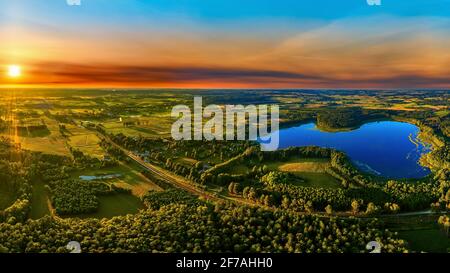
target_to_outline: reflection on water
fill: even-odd
[[[286,148],[292,146],[317,146],[333,148],[345,152],[353,161],[356,166],[364,171],[390,178],[420,178],[429,174],[430,170],[421,166],[418,162],[421,155],[430,151],[430,147],[416,139],[420,129],[416,126],[408,123],[391,121],[381,121],[377,122],[368,123],[353,131],[337,132],[327,132],[321,131],[312,123],[305,124],[295,127],[280,130],[280,149]]]

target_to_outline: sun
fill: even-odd
[[[12,65],[8,66],[8,76],[12,78],[17,78],[21,76],[21,67],[17,65]]]

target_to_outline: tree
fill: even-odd
[[[266,206],[270,206],[271,204],[271,199],[269,195],[266,195],[264,198],[264,205]]]
[[[435,212],[436,212],[440,211],[441,207],[441,204],[438,202],[434,203],[432,203],[431,206],[431,210]]]
[[[234,188],[235,190],[235,185],[234,184],[236,183],[232,182],[231,182],[228,187],[228,189],[229,193],[234,194],[235,194]]]
[[[326,206],[325,209],[326,213],[329,215],[331,215],[333,212],[332,206],[330,204]]]
[[[353,200],[351,204],[352,210],[353,213],[356,214],[360,211],[359,210],[360,205],[358,201],[357,200]]]
[[[247,198],[252,200],[256,200],[255,199],[257,195],[256,190],[252,187],[251,187],[248,193]]]
[[[249,188],[248,186],[244,188],[242,194],[243,197],[246,198],[247,198],[250,190],[250,186]]]
[[[233,193],[235,194],[239,194],[240,190],[240,184],[238,183],[234,183],[233,186]]]
[[[393,205],[392,203],[392,210],[394,213],[398,213],[400,210],[400,206],[394,203]]]
[[[379,211],[379,209],[374,203],[370,202],[367,207],[366,212],[367,215],[373,215],[378,213]]]
[[[305,207],[305,211],[309,213],[312,213],[313,211],[313,205],[312,201],[308,201],[307,203],[306,201]]]
[[[391,205],[391,209],[392,213],[396,214],[397,213],[400,211],[400,206],[398,204],[394,203]]]
[[[449,236],[450,222],[450,217],[446,215],[444,216],[440,216],[438,220],[438,223],[443,226],[446,232],[447,236]]]
[[[282,203],[281,202],[281,207],[284,209],[288,209],[290,206],[290,201],[288,197],[287,196],[283,196]]]

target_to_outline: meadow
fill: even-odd
[[[71,173],[71,175],[74,179],[78,179],[81,176],[94,176],[113,175],[117,174],[121,176],[103,181],[109,184],[112,184],[118,187],[131,190],[131,193],[137,197],[141,197],[149,191],[158,191],[162,189],[147,177],[141,174],[142,168],[135,163],[120,163],[120,165],[112,167],[89,169],[90,168],[76,171]]]
[[[4,145],[0,154],[5,173],[12,173],[4,179],[13,181],[17,191],[9,185],[0,183],[0,194],[1,228],[22,231],[28,230],[27,221],[48,221],[57,229],[73,231],[66,223],[92,230],[92,225],[109,227],[113,222],[125,242],[130,229],[141,238],[153,238],[152,247],[165,252],[191,250],[211,250],[269,252],[281,250],[288,252],[308,252],[310,248],[324,252],[365,251],[364,243],[347,246],[347,240],[363,242],[367,236],[377,234],[394,252],[413,251],[446,252],[450,246],[443,226],[437,224],[436,216],[448,214],[448,181],[449,93],[445,91],[293,90],[187,90],[64,90],[16,90],[13,100],[9,93],[0,93],[0,135],[12,142],[10,146]],[[170,115],[172,107],[179,104],[191,105],[193,96],[202,96],[205,104],[279,104],[281,111],[281,128],[318,121],[333,131],[350,130],[375,119],[402,121],[417,125],[421,131],[421,138],[433,139],[433,147],[425,162],[432,175],[418,179],[404,179],[392,180],[375,176],[357,168],[342,152],[318,147],[303,147],[263,153],[257,149],[258,143],[243,141],[174,141],[170,135],[170,127],[174,120]],[[273,240],[272,232],[258,231],[259,226],[268,227],[277,221],[289,221],[290,225],[302,227],[298,234],[313,226],[318,235],[307,242],[296,237],[295,246]],[[122,246],[120,241],[96,243],[90,240],[91,249],[102,251],[127,250],[149,250],[138,245]],[[218,243],[214,237],[208,237],[208,244],[191,245],[204,230],[222,236],[226,234],[238,243]],[[425,225],[417,216],[400,214],[422,212],[431,208],[437,213]],[[150,223],[140,231],[128,226],[129,219]],[[186,249],[159,239],[175,235]],[[111,178],[83,182],[80,176],[100,176],[117,175]],[[247,238],[260,238],[261,232],[269,239],[249,246]],[[14,244],[0,236],[0,244],[14,250]],[[340,235],[342,230],[358,230],[352,238]],[[35,238],[36,246],[51,245],[47,239]],[[290,235],[274,224],[271,228],[286,238]],[[48,220],[48,215],[62,217],[64,221]],[[231,227],[239,227],[239,234],[228,233]],[[177,228],[193,231],[179,235]],[[153,229],[159,223],[165,223],[164,229]],[[381,221],[375,225],[365,223],[376,219]],[[17,123],[22,130],[12,130]],[[65,232],[54,235],[64,237]],[[397,236],[386,229],[398,232]]]
[[[31,203],[30,218],[33,219],[39,219],[45,216],[46,215],[50,215],[51,213],[51,206],[48,193],[46,189],[45,188],[45,184],[41,181],[36,181],[33,185]]]
[[[0,210],[4,209],[8,207],[15,201],[16,197],[16,193],[9,188],[6,184],[2,183],[0,183]]]
[[[139,212],[139,210],[144,209],[145,207],[141,200],[138,198],[136,196],[124,193],[117,194],[104,196],[99,196],[99,206],[97,211],[92,213],[69,215],[71,216],[65,216],[65,218],[77,218],[84,219],[95,218],[95,219],[112,218],[118,216],[124,216],[130,214],[135,214]]]
[[[409,246],[412,250],[420,252],[439,252],[443,253],[447,252],[450,246],[450,237],[449,239],[445,232],[441,230],[437,227],[430,229],[424,229],[404,231],[399,231],[399,236],[409,242]]]
[[[327,173],[327,169],[330,168],[330,164],[329,160],[321,158],[310,158],[309,159],[292,157],[286,161],[279,161],[269,162],[265,163],[270,170],[274,170],[291,173],[302,179],[299,180],[295,180],[292,182],[296,185],[301,186],[323,188],[337,188],[341,187],[340,182],[335,178]]]

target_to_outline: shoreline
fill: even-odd
[[[302,121],[288,122],[283,122],[279,130],[293,128],[301,126],[306,124],[313,123],[314,125],[320,132],[329,133],[350,132],[358,129],[367,124],[381,122],[386,121],[406,123],[416,126],[419,130],[415,139],[417,141],[413,141],[411,134],[408,137],[409,141],[414,144],[418,149],[420,145],[427,148],[427,152],[421,154],[417,164],[421,166],[430,170],[430,173],[423,177],[417,178],[392,178],[386,177],[382,175],[374,174],[363,170],[352,161],[352,165],[360,171],[365,175],[369,176],[376,177],[385,181],[391,180],[393,179],[401,181],[420,181],[428,178],[435,173],[435,166],[427,161],[426,157],[434,150],[436,145],[435,141],[430,141],[429,136],[424,137],[425,131],[423,127],[414,120],[410,120],[397,117],[392,117],[390,118],[382,118],[372,119],[368,120],[361,124],[355,127],[342,128],[336,129],[329,129],[318,125],[317,121],[310,119]],[[347,155],[348,156],[347,152],[341,151]],[[434,135],[430,137],[435,137]]]

